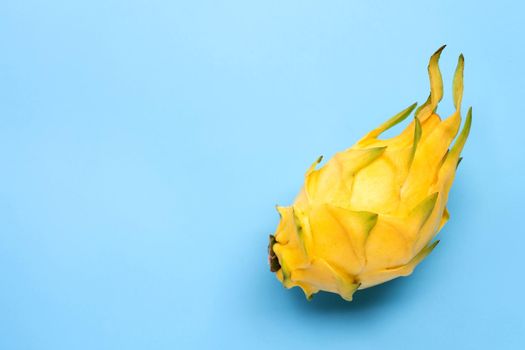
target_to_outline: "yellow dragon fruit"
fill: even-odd
[[[369,133],[349,149],[338,153],[323,166],[316,170],[322,156],[307,170],[304,185],[292,206],[277,208],[281,218],[275,234],[270,236],[269,251],[270,268],[286,288],[300,286],[308,299],[321,290],[336,293],[350,302],[356,289],[364,289],[403,276],[409,276],[414,269],[435,247],[438,242],[433,239],[450,217],[446,207],[449,192],[471,124],[471,108],[467,114],[466,121],[456,141],[451,145],[460,128],[461,120],[460,111],[463,89],[463,76],[464,58],[460,55],[453,81],[453,98],[455,112],[443,121],[435,112],[443,94],[443,85],[438,61],[444,46],[432,55],[428,67],[430,82],[430,95],[426,102],[415,111],[414,120],[397,136],[384,140],[378,138],[383,132],[407,118],[415,108],[415,103]]]

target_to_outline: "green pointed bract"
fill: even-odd
[[[327,262],[323,260],[321,260],[325,265],[326,263],[327,268],[331,270],[335,278],[337,291],[338,291],[342,298],[348,301],[351,301],[355,292],[359,287],[359,283],[356,283],[352,277],[347,276],[343,273],[337,270]]]
[[[443,96],[443,83],[441,74],[438,63],[441,54],[446,45],[444,45],[436,51],[432,56],[429,63],[428,67],[428,71],[430,79],[431,95],[431,102],[432,110],[435,111],[439,102],[440,102]]]
[[[302,236],[303,232],[303,225],[299,217],[296,209],[292,207],[294,223],[296,227],[296,231],[298,235],[299,239]]]
[[[415,120],[414,137],[412,149],[410,157],[410,161],[409,164],[411,165],[415,155],[417,148],[419,142],[421,138],[422,132],[421,124],[418,118],[416,116]]]
[[[410,262],[402,266],[394,267],[386,269],[387,271],[391,271],[395,270],[402,271],[401,273],[403,276],[407,276],[411,274],[416,266],[431,253],[440,241],[438,240],[426,246],[422,250],[418,252]]]
[[[430,82],[430,96],[418,109],[414,103],[370,132],[352,147],[337,153],[320,167],[321,156],[306,171],[304,185],[291,206],[277,208],[281,218],[275,234],[270,236],[268,248],[270,268],[286,288],[300,287],[308,300],[319,291],[334,292],[350,302],[356,290],[369,288],[396,278],[410,275],[418,264],[439,244],[433,239],[451,217],[446,207],[449,194],[472,123],[472,109],[468,111],[465,123],[461,129],[461,109],[463,90],[464,58],[460,55],[453,79],[452,98],[456,110],[450,117],[442,119],[436,112],[443,95],[443,81],[438,64],[444,45],[431,56],[428,66],[428,74]],[[414,120],[397,136],[379,140],[380,134],[406,119],[415,109]]]
[[[442,51],[445,47],[445,44],[433,54],[430,60],[428,67],[428,71],[430,83],[430,93],[425,103],[418,108],[415,113],[416,118],[423,122],[435,112],[438,104],[441,100],[443,96],[443,85],[441,73],[438,65],[440,56]]]
[[[307,176],[311,173],[316,170],[317,165],[322,161],[323,157],[322,155],[317,158],[317,159],[310,167],[307,171],[305,175],[306,176]]]
[[[454,180],[455,171],[457,168],[460,156],[467,139],[470,132],[471,125],[472,121],[472,108],[469,109],[465,123],[451,150],[450,148],[449,154],[446,160],[442,166],[439,173],[439,177],[443,183],[444,188],[448,190],[452,184],[453,178]]]
[[[365,250],[366,241],[371,230],[377,221],[378,214],[366,212],[358,212],[324,203],[323,205],[312,207],[310,211],[312,242],[316,249],[315,257],[322,259],[335,268],[336,267],[348,274],[355,275],[361,271],[366,263]],[[322,235],[325,230],[330,232],[330,235]],[[336,246],[334,243],[334,238],[337,242]]]
[[[420,106],[417,108],[414,114],[417,119],[421,121],[427,118],[423,114],[428,114],[429,116],[432,111],[431,104],[431,95],[429,94],[426,101]]]
[[[366,233],[367,238],[370,232],[376,224],[379,216],[377,213],[373,213],[365,211],[361,211],[359,212],[355,212],[356,215],[360,217],[360,222],[362,223],[364,232]]]
[[[418,232],[426,222],[432,213],[435,207],[439,194],[438,192],[437,192],[430,195],[426,198],[418,205],[413,209],[409,215],[410,218],[416,225]]]
[[[293,218],[296,229],[298,239],[298,243],[303,250],[304,255],[307,257],[309,256],[308,247],[307,249],[308,244],[307,241],[311,239],[310,236],[310,229],[308,225],[308,220],[303,213],[299,210],[293,207],[292,206],[293,212]]]
[[[414,103],[408,107],[394,116],[392,117],[380,126],[366,135],[364,139],[377,138],[380,134],[396,125],[406,119],[412,112],[416,107],[418,103]]]
[[[423,188],[429,188],[434,183],[440,168],[442,159],[448,151],[448,147],[458,132],[461,120],[458,112],[444,120],[426,135],[425,139],[420,141],[413,160],[407,177],[401,189],[401,197],[408,200],[408,203],[414,203],[410,198],[416,199],[420,198],[417,194]]]
[[[346,230],[349,238],[350,238],[355,249],[363,251],[368,237],[371,231],[376,224],[378,219],[378,215],[379,214],[365,211],[352,211],[348,209],[334,206],[327,206],[332,213],[340,215],[333,215],[334,220],[337,220]]]
[[[455,143],[451,150],[452,154],[459,159],[459,155],[463,149],[464,146],[469,135],[472,121],[472,107],[470,107],[468,111],[465,123],[462,130]]]
[[[456,167],[456,170],[458,168],[463,158],[464,157],[459,157]]]
[[[421,250],[406,264],[399,266],[391,267],[365,274],[363,276],[367,281],[361,283],[360,287],[366,286],[365,288],[371,287],[381,283],[389,281],[398,277],[405,277],[411,275],[418,264],[430,254],[440,241],[435,241],[435,242],[426,246]]]
[[[434,249],[439,243],[441,241],[437,240],[436,241],[428,245],[424,248],[411,260],[407,266],[411,271],[412,272],[415,267],[416,266],[431,253]]]
[[[461,102],[463,93],[463,79],[464,63],[464,59],[463,55],[460,55],[458,61],[453,81],[453,100],[456,110],[459,110],[461,106]]]
[[[364,149],[348,150],[344,152],[339,153],[334,156],[334,159],[338,160],[347,172],[354,173],[369,165],[374,161],[380,157],[385,151],[387,147],[383,146],[384,147],[377,147]]]

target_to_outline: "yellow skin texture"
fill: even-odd
[[[275,234],[275,243],[271,248],[278,259],[280,268],[275,274],[286,288],[301,287],[308,299],[321,290],[340,294],[345,300],[351,300],[355,291],[373,286],[401,276],[409,276],[417,264],[429,254],[437,243],[432,240],[449,218],[446,203],[462,150],[469,133],[471,122],[471,108],[462,130],[452,146],[461,125],[460,107],[463,89],[463,55],[459,57],[453,84],[453,98],[456,111],[443,121],[435,112],[443,93],[442,80],[438,65],[442,47],[431,57],[428,68],[431,90],[429,98],[415,113],[414,119],[398,136],[385,140],[378,139],[381,133],[406,118],[415,109],[412,105],[369,133],[349,149],[338,153],[319,169],[315,169],[321,158],[306,172],[304,185],[292,206],[278,208],[281,219]]]

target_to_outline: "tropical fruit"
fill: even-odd
[[[320,291],[337,293],[349,301],[356,290],[371,287],[398,277],[410,275],[414,269],[435,247],[438,242],[432,240],[450,218],[446,206],[449,193],[471,125],[471,108],[467,114],[466,121],[458,137],[461,121],[460,113],[463,90],[463,76],[464,58],[460,55],[454,77],[452,90],[455,112],[443,121],[435,111],[443,95],[443,85],[438,63],[443,46],[431,56],[428,68],[430,83],[430,95],[424,104],[415,111],[416,103],[410,106],[367,134],[352,147],[336,154],[317,170],[321,157],[307,170],[304,184],[293,205],[285,207],[277,206],[281,219],[274,235],[270,235],[269,256],[271,270],[286,288],[299,286],[308,298]],[[388,139],[379,139],[380,134],[407,118],[415,109],[414,118],[400,134]]]

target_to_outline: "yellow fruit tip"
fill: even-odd
[[[437,50],[436,51],[434,54],[435,55],[440,55],[443,50],[445,49],[446,45],[445,43],[444,45],[443,45]]]

